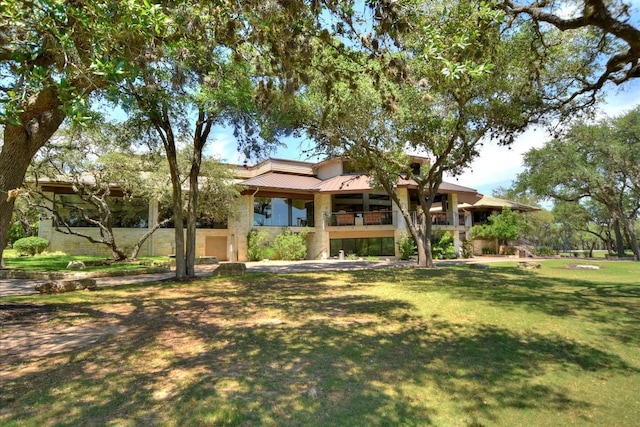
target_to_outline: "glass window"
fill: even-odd
[[[205,229],[226,229],[228,226],[227,220],[219,220],[214,217],[201,214],[196,221],[196,228]],[[161,222],[167,218],[171,218],[173,215],[173,208],[171,204],[162,203],[159,207],[158,222]],[[173,219],[172,219],[160,227],[163,228],[175,228],[175,223]]]
[[[309,200],[285,198],[259,197],[254,197],[254,226],[313,226],[313,202]]]
[[[380,237],[378,238],[355,238],[333,239],[330,240],[330,256],[339,256],[339,251],[343,249],[345,256],[351,255],[362,256],[395,256],[395,245],[393,237]]]
[[[149,209],[148,202],[142,198],[125,199],[121,197],[109,197],[107,201],[112,217],[112,227],[117,228],[146,228],[148,225],[148,213]],[[90,203],[85,201],[77,194],[55,194],[55,208],[62,220],[73,227],[91,227],[96,226],[87,219],[100,220],[100,215],[98,209]]]

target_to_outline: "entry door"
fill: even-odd
[[[228,261],[227,250],[227,236],[207,236],[205,240],[205,256],[215,256],[221,261]]]

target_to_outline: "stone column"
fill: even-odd
[[[457,256],[460,256],[461,243],[459,233],[459,221],[458,202],[458,198],[457,194],[453,193],[447,195],[448,208],[446,213],[447,217],[447,223],[455,228],[451,231],[453,235],[454,245],[454,249]]]

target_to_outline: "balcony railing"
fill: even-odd
[[[447,219],[445,215],[440,214],[438,215],[431,215],[431,221],[432,225],[437,226],[453,226],[453,223]],[[413,224],[418,225],[419,213],[415,211],[410,212]],[[459,215],[459,222],[458,226],[464,226],[465,222],[464,215]]]
[[[394,225],[394,212],[390,211],[367,211],[365,212],[348,212],[344,213],[338,212],[329,214],[328,225],[333,226],[365,226]]]

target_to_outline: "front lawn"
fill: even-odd
[[[90,265],[91,262],[97,262],[110,261],[104,257],[69,255],[62,253],[44,253],[33,256],[19,256],[12,250],[6,250],[4,259],[6,268],[12,270],[38,272],[69,272],[67,266],[70,261],[81,261],[87,263],[87,267],[83,272],[98,271],[131,270],[140,269],[142,264],[163,263],[169,263],[169,257],[143,257],[135,262],[129,262],[115,263],[107,265]]]
[[[598,271],[565,268],[572,260],[545,261],[541,270],[519,270],[512,261],[477,270],[464,265],[434,269],[396,269],[278,275],[250,274],[241,278],[112,288],[50,296],[1,298],[0,367],[0,424],[4,426],[81,425],[146,426],[390,426],[637,425],[640,402],[638,387],[640,383],[640,262],[589,262],[603,267]]]

